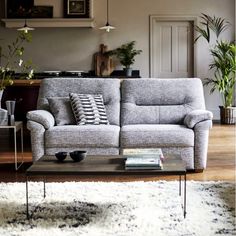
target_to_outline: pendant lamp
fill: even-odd
[[[34,28],[28,27],[26,22],[26,18],[25,21],[25,22],[24,26],[16,30],[21,31],[25,31],[23,32],[28,33],[28,31],[30,31],[34,30]]]
[[[105,26],[98,28],[102,30],[106,30],[106,32],[111,32],[109,31],[115,29],[115,27],[110,25],[109,22],[109,0],[107,0],[107,22]]]

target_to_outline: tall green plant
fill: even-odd
[[[194,29],[201,34],[197,37],[196,41],[201,37],[205,38],[209,44],[210,43],[211,37],[211,31],[215,34],[217,38],[215,45],[210,47],[210,52],[213,59],[211,64],[209,66],[210,70],[214,70],[214,78],[206,78],[203,85],[208,85],[212,86],[210,93],[212,93],[217,89],[221,95],[222,93],[223,105],[224,107],[228,107],[232,106],[233,100],[233,96],[235,83],[236,65],[236,48],[235,43],[221,40],[219,42],[218,38],[223,31],[226,30],[229,24],[225,19],[218,17],[212,17],[202,13],[201,19],[203,20],[200,23],[201,26],[198,26]]]
[[[216,77],[212,78],[206,78],[204,84],[207,85],[212,85],[210,92],[213,93],[216,89],[222,94],[223,98],[223,103],[224,107],[228,107],[232,106],[234,89],[235,82],[236,64],[235,54],[236,52],[236,48],[235,44],[228,42],[220,41],[222,42],[217,42],[216,46],[210,50],[213,57],[213,61],[210,65],[210,69],[215,69],[214,76]]]
[[[214,32],[217,38],[217,40],[221,33],[227,29],[230,23],[223,18],[214,16],[212,17],[206,14],[201,13],[203,14],[199,17],[201,18],[200,26],[195,26],[195,30],[201,34],[196,38],[195,42],[196,41],[201,37],[203,37],[208,41],[206,42],[210,43],[211,30]]]

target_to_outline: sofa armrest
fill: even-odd
[[[49,112],[45,110],[37,110],[33,111],[29,111],[26,116],[28,120],[36,122],[42,125],[46,129],[48,129],[54,126],[55,124],[55,120],[52,114]]]
[[[194,128],[195,125],[200,122],[208,120],[212,120],[213,119],[213,115],[212,112],[205,110],[194,110],[192,111],[185,116],[184,120],[184,124],[189,128]]]
[[[31,140],[32,156],[33,161],[37,161],[40,158],[45,154],[44,145],[45,147],[44,139],[45,129],[43,125],[37,122],[30,120],[28,120],[27,123],[27,127],[30,131]]]
[[[198,123],[194,126],[194,131],[197,132],[202,132],[200,131],[208,130],[212,128],[212,120],[204,120],[206,121],[202,121]]]

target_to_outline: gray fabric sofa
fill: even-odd
[[[117,79],[111,79],[83,78],[79,79],[71,78],[51,78],[42,80],[38,100],[38,110],[34,111],[28,112],[27,117],[28,119],[27,126],[31,133],[31,137],[33,161],[37,160],[44,154],[53,154],[58,151],[71,151],[77,149],[86,149],[89,154],[116,155],[122,153],[122,149],[127,148],[162,148],[164,154],[179,154],[183,160],[187,163],[187,168],[198,171],[206,168],[207,156],[208,138],[209,130],[212,125],[212,112],[206,111],[205,106],[202,83],[200,79],[128,79],[121,82]],[[51,113],[48,102],[48,98],[55,97],[68,97],[69,92],[89,94],[102,94],[110,125],[87,125],[83,126],[71,125],[55,126],[55,119]]]

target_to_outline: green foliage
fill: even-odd
[[[130,66],[130,65],[134,64],[135,60],[135,56],[140,54],[143,51],[141,50],[137,50],[133,47],[135,47],[135,41],[131,41],[131,42],[121,45],[122,46],[114,50],[108,52],[109,55],[116,55],[120,62],[125,68],[129,68]]]
[[[229,24],[224,18],[218,17],[213,16],[213,17],[210,16],[202,13],[202,16],[200,17],[202,21],[200,22],[200,26],[195,26],[195,30],[200,33],[199,34],[199,36],[194,40],[197,41],[200,37],[204,37],[207,41],[209,44],[211,37],[210,39],[211,33],[210,35],[210,30],[215,33],[216,37],[218,38],[222,32],[228,28]]]
[[[19,32],[19,33],[16,38],[12,43],[7,45],[5,52],[4,54],[3,49],[0,45],[0,81],[1,79],[0,86],[0,90],[4,90],[6,86],[14,84],[13,83],[15,70],[18,70],[23,73],[26,73],[26,78],[30,79],[33,75],[32,62],[30,61],[23,61],[22,57],[24,53],[24,47],[25,43],[30,43],[32,40],[32,35],[29,33],[23,32]],[[2,62],[2,61],[4,61],[4,66]]]
[[[215,45],[210,48],[210,52],[213,59],[209,66],[210,70],[214,70],[214,78],[206,78],[203,85],[208,85],[212,86],[210,93],[212,93],[217,89],[221,95],[222,93],[223,103],[223,107],[228,107],[232,106],[234,89],[236,78],[235,80],[236,68],[236,48],[235,43],[221,40],[221,41],[216,40]],[[229,23],[225,19],[218,17],[212,17],[202,13],[201,19],[203,20],[201,24],[203,28],[199,27],[195,28],[200,34],[196,40],[202,37],[206,39],[208,43],[210,43],[211,35],[211,31],[216,35],[217,39],[224,30],[228,27]]]
[[[216,43],[215,47],[210,50],[213,57],[213,62],[209,65],[210,69],[214,69],[215,70],[214,75],[215,76],[213,79],[209,78],[206,79],[204,83],[206,85],[211,85],[212,87],[210,91],[212,93],[217,89],[223,96],[223,103],[224,107],[228,107],[232,106],[235,81],[236,65],[236,57],[235,59],[236,53],[236,48],[235,44],[229,42],[225,42],[221,41]]]

